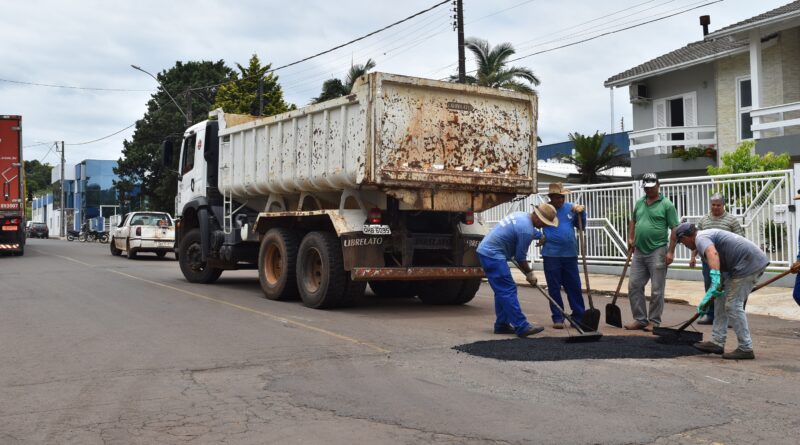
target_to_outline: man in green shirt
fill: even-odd
[[[641,177],[645,195],[636,202],[632,218],[628,226],[628,249],[633,255],[629,280],[628,294],[634,320],[625,326],[626,329],[650,331],[660,325],[664,304],[664,295],[667,267],[672,262],[674,250],[668,249],[669,231],[675,229],[679,222],[675,206],[669,199],[661,195],[658,178],[655,173],[648,173]],[[651,284],[651,299],[648,312],[644,292],[645,286],[649,280]]]

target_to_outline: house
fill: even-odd
[[[795,160],[800,160],[800,0],[707,34],[709,16],[701,16],[704,38],[611,77],[603,84],[609,88],[628,87],[633,111],[633,130],[630,134],[631,171],[635,177],[647,172],[656,172],[665,177],[706,175],[706,167],[717,164],[722,154],[733,150],[744,140],[755,140],[756,154],[788,152]]]
[[[566,141],[556,143],[540,145],[537,148],[537,160],[550,160],[558,158],[561,156],[569,156],[573,154],[574,146],[574,142],[570,141]],[[629,156],[629,137],[628,132],[608,133],[604,134],[602,145],[614,144],[617,148],[617,153],[627,157]]]

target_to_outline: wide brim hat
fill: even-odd
[[[560,183],[553,183],[549,184],[548,191],[548,195],[552,194],[565,195],[569,194],[572,192],[569,190],[564,188],[563,183],[558,182]]]
[[[546,203],[542,203],[534,208],[534,212],[544,224],[553,227],[557,227],[559,223],[556,210],[552,205]]]

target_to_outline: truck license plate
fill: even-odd
[[[369,235],[391,235],[391,230],[388,225],[363,225],[363,233]]]

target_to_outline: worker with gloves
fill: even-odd
[[[703,315],[713,297],[715,314],[711,340],[694,344],[695,348],[704,352],[722,355],[724,359],[740,360],[745,359],[754,359],[753,345],[744,308],[744,303],[758,280],[769,265],[768,257],[750,240],[734,233],[717,229],[699,230],[691,223],[682,223],[676,229],[675,234],[676,240],[691,250],[696,250],[704,261],[709,264],[711,285],[698,306],[698,312]],[[732,352],[723,352],[729,323],[737,335],[738,347]]]
[[[560,183],[551,183],[548,192],[550,203],[556,210],[559,225],[555,227],[544,226],[543,231],[547,241],[541,251],[545,277],[549,294],[563,311],[564,307],[561,292],[562,285],[566,292],[573,319],[582,320],[585,309],[581,287],[581,280],[578,265],[578,248],[576,240],[575,230],[581,227],[585,228],[587,220],[583,205],[566,202],[565,195],[572,193]],[[550,302],[551,315],[554,329],[564,329],[564,314]]]
[[[519,305],[516,285],[507,261],[515,260],[519,268],[525,275],[527,281],[534,287],[537,283],[535,276],[527,261],[527,252],[533,239],[543,239],[542,231],[536,230],[547,226],[554,227],[558,225],[556,210],[552,205],[544,203],[535,207],[532,213],[516,212],[509,214],[496,224],[479,245],[477,251],[479,259],[489,283],[494,292],[496,319],[494,327],[494,334],[515,334],[520,337],[527,337],[541,332],[544,328],[528,322]]]

